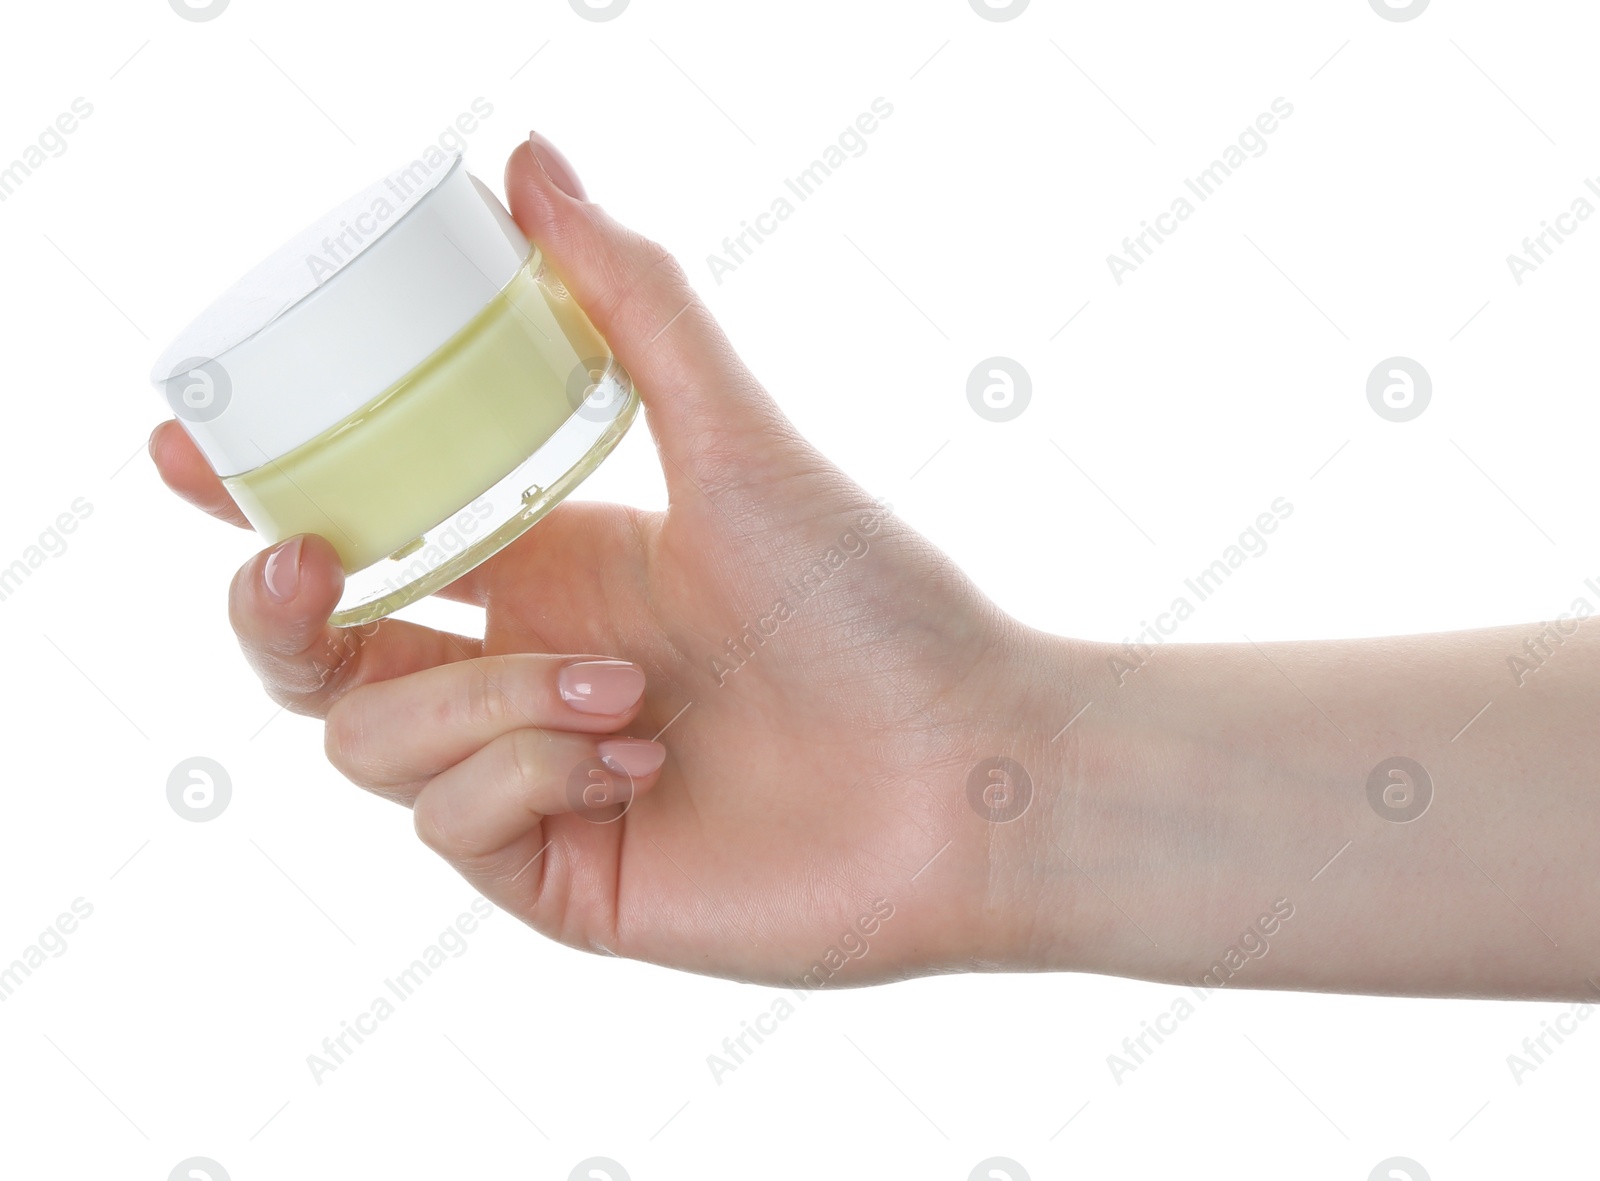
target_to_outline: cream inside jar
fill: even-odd
[[[154,383],[256,530],[270,543],[304,532],[319,534],[335,547],[348,577],[332,622],[345,627],[376,620],[458,578],[530,528],[600,463],[631,425],[638,407],[631,381],[587,317],[492,193],[467,172],[459,155],[432,170],[419,161],[380,180],[307,228],[222,296],[170,346],[151,374]]]

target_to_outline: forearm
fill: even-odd
[[[1056,856],[1042,867],[1044,906],[1057,908],[1059,923],[1041,925],[1030,954],[1042,965],[1235,987],[1281,987],[1377,993],[1585,998],[1600,996],[1600,930],[1593,882],[1600,864],[1600,799],[1592,771],[1600,762],[1600,622],[1526,648],[1539,625],[1395,639],[1259,645],[1177,645],[1154,649],[1138,666],[1121,648],[1080,647],[1072,659],[1072,712],[1093,703],[1063,735],[1041,739],[1046,765],[1039,820],[1054,835],[1031,856]],[[1416,761],[1426,774],[1413,785],[1380,766],[1398,755]],[[1426,811],[1406,822],[1430,790]]]

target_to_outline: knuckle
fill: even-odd
[[[362,708],[345,697],[330,707],[324,719],[324,752],[330,764],[347,778],[361,786],[371,778],[366,772],[368,761],[365,754],[365,727],[362,720]]]
[[[689,284],[686,270],[677,256],[664,246],[652,240],[646,239],[645,257],[649,260],[649,270],[660,281],[674,289],[687,288]]]
[[[657,240],[634,232],[632,254],[636,262],[636,274],[642,276],[651,274],[660,268],[673,262],[673,256],[670,250]]]
[[[545,775],[544,738],[537,730],[519,729],[510,732],[504,739],[506,767],[520,793],[524,798],[538,786]]]
[[[367,634],[343,631],[293,645],[281,637],[272,641],[240,631],[241,646],[270,698],[288,711],[307,716],[324,717],[333,704],[361,685],[363,656]]]
[[[413,803],[413,827],[418,838],[427,847],[448,860],[452,860],[457,852],[457,843],[436,796],[425,789]]]
[[[633,264],[608,309],[610,319],[624,321],[650,312],[654,304],[664,302],[682,292],[693,298],[693,291],[686,272],[679,260],[666,247],[651,239],[638,237],[633,252]]]
[[[474,667],[467,680],[464,699],[459,706],[462,711],[461,720],[469,727],[480,732],[502,729],[509,712],[509,704],[506,692],[498,680],[482,670]]]

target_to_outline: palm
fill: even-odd
[[[981,601],[929,546],[885,517],[866,495],[813,456],[818,470],[787,486],[780,504],[766,487],[733,488],[712,498],[699,488],[664,515],[599,504],[566,503],[485,569],[486,655],[533,651],[608,653],[643,665],[651,686],[633,732],[650,738],[664,729],[671,754],[658,786],[610,824],[572,814],[553,816],[500,861],[513,874],[546,848],[514,894],[525,920],[568,942],[683,967],[758,979],[789,979],[807,970],[878,897],[894,903],[895,916],[874,939],[871,965],[852,971],[874,978],[895,974],[897,947],[928,944],[935,908],[949,924],[948,901],[928,906],[943,873],[909,880],[947,841],[973,829],[960,797],[963,757],[949,703],[954,684],[907,639],[929,620],[972,622],[967,645],[980,644]],[[945,637],[939,669],[958,668]],[[905,618],[908,602],[920,602],[921,621]]]
[[[671,258],[550,178],[525,145],[514,153],[505,179],[514,214],[639,383],[668,482],[667,513],[570,502],[444,593],[483,604],[487,613],[483,643],[390,619],[355,649],[325,622],[343,587],[335,553],[321,541],[290,566],[306,584],[285,601],[266,595],[267,554],[249,562],[232,588],[232,614],[246,652],[273,696],[298,712],[326,715],[335,703],[397,686],[423,693],[420,707],[436,729],[458,708],[427,690],[472,654],[585,654],[630,660],[647,674],[642,711],[628,728],[639,739],[661,734],[669,757],[624,815],[605,825],[561,809],[536,808],[468,774],[451,782],[512,827],[487,844],[452,845],[419,818],[419,830],[490,898],[555,939],[689,969],[761,980],[797,980],[819,963],[845,971],[828,982],[857,982],[968,964],[1008,938],[983,922],[994,913],[993,833],[965,804],[966,771],[1013,722],[1018,703],[993,694],[1024,657],[1013,625],[925,541],[896,522],[800,438],[738,358]],[[185,498],[238,525],[247,522],[181,430],[158,429],[151,447],[165,480]],[[458,733],[449,759],[412,754],[432,769],[392,790],[391,752],[381,744],[357,781],[410,803],[472,761]],[[559,791],[540,768],[516,767],[518,783]],[[578,736],[540,731],[546,750],[574,751]],[[331,677],[318,652],[357,653]]]

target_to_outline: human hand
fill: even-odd
[[[1002,754],[1031,764],[1060,719],[1068,644],[1027,631],[998,611],[953,565],[802,440],[737,356],[671,256],[592,205],[561,155],[539,138],[513,152],[505,177],[512,212],[633,375],[664,467],[670,502],[664,514],[569,500],[504,551],[441,593],[487,609],[482,642],[393,619],[346,632],[326,624],[344,581],[333,547],[314,535],[291,539],[245,563],[231,586],[231,617],[246,655],[277,702],[325,720],[327,757],[355,783],[413,807],[418,834],[487,897],[545,934],[574,946],[745,980],[855,983],[981,966],[1028,966],[1039,894],[1023,867],[1044,854],[1045,828],[990,825],[967,801],[967,774],[979,759]],[[151,452],[168,486],[210,513],[244,526],[244,519],[183,431],[167,421],[151,437]],[[629,796],[626,808],[581,809],[589,782]],[[1032,687],[1044,662],[1055,662],[1044,692]]]
[[[327,755],[355,783],[414,807],[418,834],[492,901],[564,943],[710,974],[790,984],[855,984],[958,969],[1079,969],[1195,984],[1448,995],[1589,998],[1600,940],[1584,892],[1600,810],[1586,770],[1600,760],[1600,633],[1562,633],[1563,660],[1495,710],[1504,738],[1470,748],[1449,736],[1481,706],[1482,676],[1527,643],[1526,627],[1395,639],[1273,644],[1098,645],[1031,632],[997,610],[941,555],[804,442],[743,365],[670,256],[591,205],[560,155],[538,139],[514,152],[506,176],[512,211],[634,376],[662,462],[670,501],[665,514],[568,500],[506,550],[441,592],[487,609],[483,641],[391,619],[347,632],[327,626],[344,580],[332,546],[317,536],[292,539],[246,562],[231,586],[231,621],[271,697],[297,712],[326,717]],[[237,525],[246,522],[181,428],[168,421],[150,439],[162,478],[186,499]],[[1371,769],[1403,750],[1449,791],[1428,824],[1401,824],[1368,798]],[[988,759],[1012,758],[1032,777],[1030,803],[985,797]],[[627,810],[583,808],[592,771],[606,791],[628,793]]]

